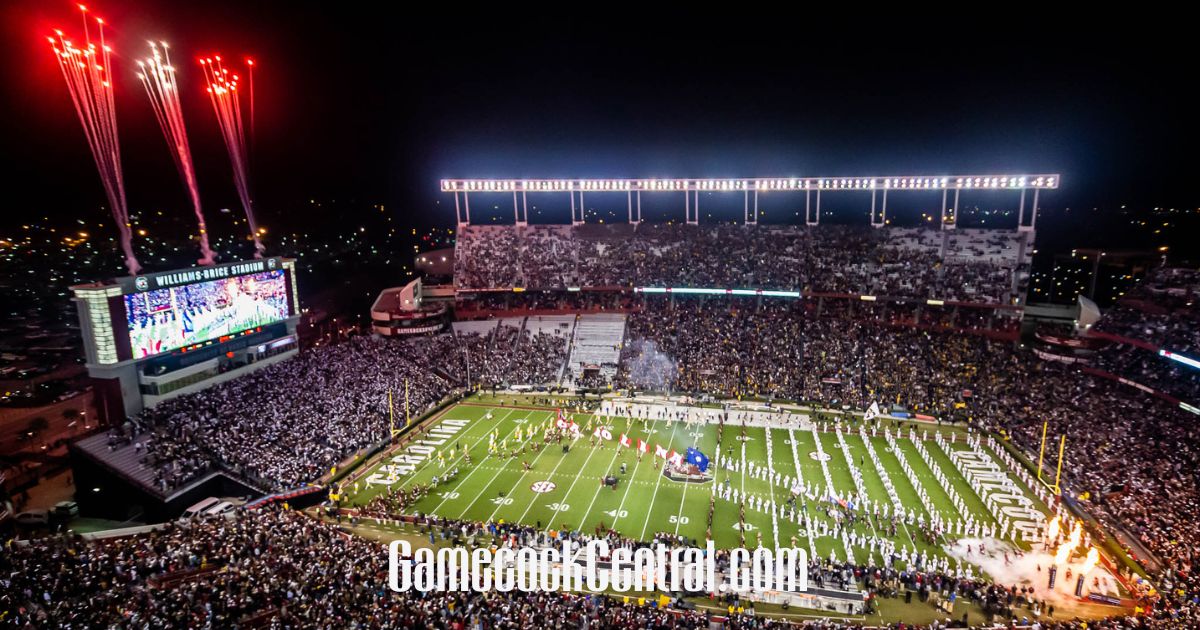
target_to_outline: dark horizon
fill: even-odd
[[[90,7],[110,24],[116,72],[118,117],[131,211],[189,216],[187,202],[132,66],[148,37],[172,42],[205,211],[219,232],[218,208],[238,209],[226,156],[201,87],[195,56],[214,52],[257,59],[257,114],[251,175],[260,212],[271,226],[313,222],[301,209],[308,200],[386,205],[403,226],[425,227],[452,223],[452,198],[437,191],[442,177],[594,177],[849,176],[924,173],[1061,172],[1064,186],[1040,199],[1043,209],[1198,206],[1188,175],[1198,123],[1187,111],[1189,55],[1182,38],[1160,29],[1154,42],[1134,42],[1130,23],[1103,36],[1054,17],[992,19],[987,26],[968,29],[941,19],[891,23],[795,22],[784,17],[727,24],[680,17],[562,18],[473,14],[417,19],[375,11],[322,8],[317,4],[216,2],[171,7],[133,0],[114,0]],[[18,2],[4,10],[8,59],[23,59],[5,84],[15,114],[6,135],[12,155],[19,155],[10,189],[47,216],[101,215],[104,198],[81,131],[44,39],[51,27],[79,30],[74,3]]]

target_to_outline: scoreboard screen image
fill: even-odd
[[[130,339],[134,358],[139,359],[257,327],[281,321],[289,316],[287,277],[282,269],[261,272],[167,288],[161,288],[124,296]]]

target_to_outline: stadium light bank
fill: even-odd
[[[718,572],[715,547],[711,539],[704,547],[672,547],[662,544],[633,550],[625,547],[611,548],[607,541],[595,540],[583,544],[564,538],[559,546],[529,546],[467,549],[459,547],[413,549],[408,541],[396,540],[389,544],[389,588],[395,591],[524,591],[621,592],[659,590],[671,592],[685,591],[718,593],[774,590],[800,593],[808,589],[807,552],[799,548],[756,549],[736,548],[729,551],[729,569],[724,572]]]
[[[528,225],[527,193],[569,193],[573,226],[584,223],[585,210],[584,193],[626,193],[628,223],[641,223],[641,193],[684,193],[686,224],[698,224],[700,216],[700,193],[742,193],[744,197],[744,223],[758,224],[758,194],[790,192],[805,194],[805,219],[807,226],[820,224],[822,194],[857,191],[871,193],[871,226],[881,227],[887,224],[887,201],[889,192],[942,191],[940,224],[943,229],[955,228],[960,193],[976,191],[993,192],[1012,191],[1019,192],[1018,230],[1033,231],[1036,221],[1040,191],[1058,189],[1061,178],[1059,174],[942,175],[859,177],[816,177],[695,179],[441,179],[441,192],[453,193],[458,226],[470,225],[470,194],[512,194],[515,224]],[[1026,221],[1026,190],[1033,190],[1032,208]],[[882,196],[881,212],[877,212],[877,192]]]

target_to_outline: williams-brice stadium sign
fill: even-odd
[[[283,267],[283,259],[278,257],[228,263],[207,267],[200,267],[122,278],[118,281],[126,292],[143,292],[157,289],[177,287],[195,283],[221,279],[280,269]]]

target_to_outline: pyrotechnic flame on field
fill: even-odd
[[[1088,552],[1084,564],[1080,569],[1079,573],[1086,576],[1097,564],[1099,557],[1097,548],[1091,547]]]
[[[1067,560],[1072,550],[1071,546],[1064,544],[1058,547],[1055,556],[1055,565],[1061,565]]]
[[[190,198],[198,224],[202,257],[198,262],[202,265],[212,265],[215,261],[215,255],[210,247],[206,223],[202,210],[192,157],[183,117],[175,71],[169,56],[169,48],[166,42],[155,43],[150,41],[152,55],[143,61],[138,61],[138,76],[144,86],[161,129],[171,151],[172,157]]]
[[[1080,545],[1082,534],[1082,529],[1080,521],[1076,521],[1073,527],[1070,535],[1067,541],[1060,545],[1056,552],[1055,559],[1055,565],[1063,564],[1070,556],[1073,551]]]
[[[1048,527],[1046,536],[1047,542],[1053,542],[1056,538],[1059,532],[1060,527],[1057,515],[1055,518],[1051,520]]]
[[[98,45],[90,39],[89,20],[86,6],[79,4],[84,26],[82,47],[78,47],[60,30],[54,30],[55,36],[48,37],[82,126],[117,226],[128,272],[133,276],[141,270],[132,248],[132,236],[122,171],[110,67],[111,48],[105,43],[103,19],[93,18],[98,30]]]
[[[260,239],[260,232],[254,215],[249,191],[248,170],[248,153],[238,92],[239,76],[225,68],[219,55],[200,59],[206,82],[206,89],[215,112],[220,130],[231,160],[235,184],[248,221],[255,247],[255,257],[261,259],[264,247]]]

